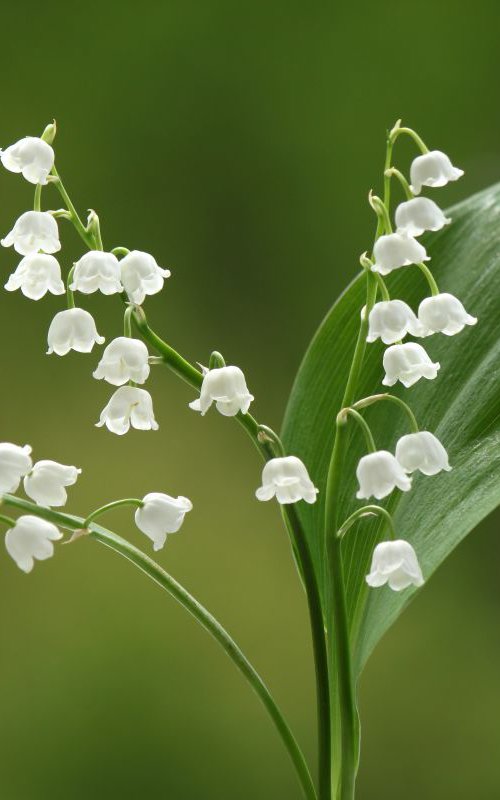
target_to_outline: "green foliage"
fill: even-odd
[[[500,340],[498,334],[498,299],[500,295],[500,185],[495,186],[450,209],[453,224],[423,240],[433,261],[429,262],[441,290],[458,296],[469,312],[479,318],[478,324],[453,337],[436,334],[422,342],[434,361],[440,361],[441,369],[435,382],[422,380],[413,388],[390,390],[411,404],[421,429],[434,432],[447,448],[453,470],[434,477],[415,475],[412,490],[405,494],[397,491],[384,504],[393,514],[397,535],[413,542],[427,579],[455,547],[500,501],[500,395],[499,388]],[[300,516],[305,526],[319,580],[324,590],[320,542],[323,535],[325,487],[334,431],[334,421],[341,404],[365,296],[365,278],[363,274],[350,285],[323,322],[311,344],[298,373],[285,418],[283,437],[287,451],[302,457],[321,493],[315,506],[300,505]],[[395,593],[386,588],[369,590],[364,581],[375,543],[382,534],[380,520],[362,520],[347,535],[343,545],[349,625],[356,670],[358,674],[376,644],[408,603],[415,591]],[[380,403],[363,411],[380,449],[394,450],[398,437],[408,431],[404,414],[399,414],[392,404]],[[366,449],[361,435],[353,423],[340,498],[342,520],[362,504],[355,499],[357,462]],[[402,298],[414,308],[429,291],[417,267],[408,267],[392,273],[387,280],[392,298]],[[382,345],[369,344],[357,399],[383,390]]]

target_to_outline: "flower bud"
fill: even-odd
[[[418,470],[429,477],[443,471],[451,471],[448,459],[447,452],[437,437],[428,431],[420,431],[403,436],[398,441],[396,447],[396,458],[406,472],[411,473]]]
[[[400,300],[392,300],[375,303],[369,315],[369,330],[366,342],[373,342],[380,338],[384,344],[391,344],[401,340],[409,333],[414,336],[423,336],[424,329],[411,308],[404,302]],[[364,312],[363,308],[362,317]]]
[[[406,343],[399,345],[393,345],[386,350],[383,357],[383,364],[386,374],[382,382],[386,386],[392,386],[399,380],[407,389],[415,384],[420,378],[435,379],[440,366],[439,362],[432,362],[424,348],[416,343]]]
[[[17,491],[21,480],[32,468],[32,460],[30,456],[32,449],[29,445],[22,447],[9,443],[0,443],[0,493],[12,493]]]
[[[55,525],[50,522],[31,515],[24,515],[19,517],[14,526],[7,531],[5,539],[6,548],[8,553],[22,571],[29,573],[33,568],[35,559],[40,560],[45,560],[53,556],[54,550],[53,542],[62,538],[62,534]]]
[[[380,587],[387,583],[392,590],[400,591],[412,585],[419,587],[425,582],[422,573],[414,548],[405,540],[384,541],[377,545],[373,554],[370,572],[366,577],[367,584],[373,588]]]
[[[9,247],[13,245],[16,252],[22,255],[29,255],[41,251],[51,254],[61,250],[57,222],[49,212],[29,211],[22,214],[17,220],[13,228],[1,242],[2,246]]]
[[[168,534],[177,532],[182,525],[186,513],[192,510],[192,504],[189,499],[181,496],[175,498],[163,493],[149,493],[143,499],[143,505],[136,510],[135,517],[136,526],[153,541],[154,550],[158,552],[164,545]]]
[[[26,180],[33,184],[47,185],[47,177],[54,165],[54,151],[47,141],[37,137],[25,137],[4,150],[0,150],[0,158],[3,165],[7,170],[16,173],[21,173]]]
[[[465,308],[459,300],[451,294],[446,293],[442,293],[425,299],[420,304],[418,312],[419,319],[427,335],[438,332],[451,336],[456,334],[462,331],[466,325],[476,325],[477,319],[466,312]]]
[[[106,426],[109,431],[119,435],[127,433],[131,426],[139,430],[157,430],[159,426],[154,417],[152,399],[147,391],[136,387],[122,386],[115,392],[106,406],[101,413],[97,427]]]
[[[90,313],[80,308],[72,308],[57,313],[51,322],[48,333],[48,347],[47,354],[55,353],[60,356],[66,355],[71,350],[83,353],[91,352],[95,343],[101,344],[106,340],[98,334],[94,320]]]
[[[89,294],[100,290],[104,295],[109,295],[122,292],[123,288],[120,281],[120,263],[114,254],[97,250],[93,250],[84,254],[74,265],[73,280],[69,288],[73,291],[79,291],[85,294]]]
[[[14,291],[20,289],[23,295],[34,300],[39,300],[49,292],[55,295],[61,295],[65,293],[65,287],[61,277],[60,265],[54,256],[42,253],[34,253],[23,258],[16,269],[10,276],[5,286],[6,291]]]
[[[140,340],[123,336],[115,339],[106,347],[97,368],[92,375],[97,379],[103,379],[116,386],[122,386],[130,380],[136,383],[143,384],[149,376],[150,371],[148,351],[146,345]]]
[[[154,295],[163,289],[164,279],[170,277],[171,274],[169,270],[160,268],[152,255],[137,250],[133,250],[120,260],[121,280],[124,288],[131,302],[139,305],[143,303],[146,295]]]
[[[204,375],[199,399],[192,401],[189,405],[193,410],[200,411],[203,417],[206,413],[215,401],[217,410],[224,416],[234,416],[240,412],[246,414],[254,397],[249,393],[243,372],[237,366],[227,366],[208,370]]]
[[[395,221],[398,233],[413,237],[419,236],[426,231],[438,231],[451,222],[451,219],[446,217],[442,211],[436,203],[429,199],[424,197],[417,197],[402,203],[397,206],[395,214]]]
[[[382,275],[387,275],[395,269],[429,260],[425,249],[417,240],[412,237],[397,233],[394,233],[386,235],[380,236],[375,243],[373,251],[375,262],[371,267],[371,271],[380,273]]]
[[[403,491],[410,490],[412,481],[394,456],[389,451],[381,450],[363,456],[358,463],[356,474],[359,484],[359,489],[356,495],[357,499],[367,499],[373,496],[379,500],[390,494],[396,487]]]
[[[315,488],[302,461],[294,456],[288,456],[270,459],[265,465],[262,474],[262,486],[256,490],[256,498],[261,501],[267,501],[275,497],[280,504],[287,504],[294,503],[302,499],[311,504],[316,503],[316,496],[319,490]]]
[[[416,157],[411,164],[410,172],[411,188],[414,194],[419,195],[423,186],[436,187],[445,186],[448,182],[457,180],[464,174],[463,170],[457,168],[453,166],[448,156],[441,151],[435,150]]]
[[[36,463],[31,471],[24,479],[24,488],[27,495],[39,505],[49,507],[57,507],[64,506],[67,501],[67,493],[65,487],[75,484],[82,470],[73,466],[66,466],[50,460],[41,460]]]
[[[51,145],[53,144],[57,131],[57,127],[56,120],[46,126],[42,134],[41,139],[48,144]]]

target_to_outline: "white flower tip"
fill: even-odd
[[[189,407],[193,410],[198,411],[196,412],[201,412],[201,413],[203,417],[204,414],[201,409],[201,405],[200,400],[199,398],[189,403]]]

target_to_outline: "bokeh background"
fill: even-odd
[[[57,164],[79,209],[95,208],[101,216],[105,245],[147,249],[174,272],[163,293],[146,302],[151,322],[190,359],[206,363],[212,348],[244,367],[259,419],[279,428],[288,392],[307,343],[330,304],[356,271],[357,257],[369,244],[374,223],[365,198],[370,187],[380,185],[385,130],[400,116],[467,171],[465,180],[444,190],[439,200],[449,203],[500,179],[500,106],[498,102],[498,0],[403,3],[192,0],[89,2],[5,3],[2,10],[0,143],[5,146],[27,134],[39,134],[54,116],[58,122]],[[83,800],[300,798],[292,770],[267,717],[233,666],[182,609],[125,562],[92,541],[58,548],[57,557],[23,576],[5,554],[0,560],[0,767],[4,800]],[[267,679],[311,758],[315,747],[313,676],[305,606],[276,506],[253,501],[261,464],[239,428],[214,413],[202,419],[186,407],[194,394],[160,367],[149,381],[161,430],[118,437],[93,426],[111,390],[90,377],[99,355],[45,356],[46,327],[62,301],[53,298],[37,303],[4,293],[1,300],[1,439],[34,445],[35,454],[84,468],[67,508],[81,514],[108,500],[154,490],[190,496],[195,506],[180,535],[171,537],[159,560],[223,621]],[[379,646],[362,679],[363,754],[358,796],[362,800],[495,798],[499,794],[500,612],[498,516],[489,519],[454,553]],[[0,177],[1,234],[32,201],[31,186],[5,171]],[[120,301],[94,296],[83,301],[108,339],[121,330]],[[106,519],[109,526],[147,548],[126,510]],[[65,267],[82,252],[73,230],[61,223]],[[18,261],[13,251],[1,251],[2,284]],[[49,207],[59,206],[56,191],[48,188],[43,197]],[[401,164],[408,164],[411,146],[401,143]]]

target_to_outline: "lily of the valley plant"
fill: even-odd
[[[430,381],[439,383],[442,364],[432,356],[431,337],[469,336],[462,331],[476,324],[475,307],[465,308],[452,283],[438,288],[426,243],[454,222],[435,202],[439,189],[463,174],[441,150],[429,150],[417,133],[397,123],[387,136],[382,197],[370,191],[368,200],[377,220],[374,245],[359,258],[366,285],[366,302],[355,309],[359,335],[346,343],[350,361],[349,371],[335,378],[345,386],[344,399],[327,423],[331,431],[325,475],[319,475],[299,452],[288,451],[279,435],[249,413],[254,399],[241,366],[227,365],[222,355],[214,350],[201,370],[189,362],[148,325],[145,309],[148,297],[162,291],[170,273],[158,256],[113,243],[103,243],[98,215],[92,210],[86,222],[78,214],[55,166],[55,124],[48,125],[41,137],[26,137],[0,152],[2,165],[34,184],[34,204],[15,221],[0,243],[12,252],[12,272],[4,287],[37,302],[48,292],[61,297],[61,308],[47,324],[47,353],[50,358],[64,357],[70,350],[96,354],[93,372],[85,377],[109,383],[109,399],[87,422],[103,428],[102,436],[127,434],[130,428],[155,432],[164,419],[163,403],[146,389],[152,368],[167,366],[190,387],[186,401],[193,411],[233,417],[247,433],[264,461],[261,475],[256,466],[254,492],[256,501],[279,503],[308,601],[317,685],[318,765],[310,769],[291,730],[263,680],[220,623],[167,572],[133,544],[100,525],[96,520],[119,506],[131,505],[138,530],[151,541],[144,544],[159,552],[170,534],[178,532],[194,506],[189,498],[170,496],[168,486],[156,485],[144,498],[119,498],[79,516],[63,512],[68,490],[79,478],[81,468],[45,459],[34,461],[31,446],[23,443],[0,443],[0,484],[6,552],[23,572],[30,573],[36,562],[54,556],[66,530],[75,538],[99,541],[128,559],[180,602],[217,640],[262,700],[289,754],[305,797],[309,800],[353,800],[360,747],[352,641],[346,599],[348,576],[343,564],[344,540],[365,536],[365,520],[380,520],[378,541],[366,540],[370,549],[361,587],[365,593],[404,593],[422,586],[426,580],[425,553],[413,546],[414,529],[397,529],[391,509],[391,498],[414,491],[416,481],[453,480],[454,452],[449,459],[448,446],[412,409],[413,385],[430,392]],[[90,311],[92,294],[98,291],[123,307],[123,329],[106,343]],[[425,288],[417,308],[391,292],[393,273],[404,270]],[[69,222],[81,239],[82,254],[69,269],[64,262],[59,230]],[[409,179],[393,164],[393,147],[400,138],[407,138],[418,151],[410,166]],[[319,505],[325,512],[315,517],[314,544],[322,559],[321,578],[315,566],[303,522]],[[377,370],[379,390],[365,397],[358,394],[360,378],[369,364]],[[372,407],[381,404],[387,411],[384,437],[375,437],[369,421]],[[340,518],[341,497],[349,496],[356,505],[347,518]],[[347,453],[357,447],[357,469],[347,469]],[[394,441],[391,429],[404,418],[407,430]],[[59,193],[63,208],[45,207],[45,200]],[[402,200],[391,205],[391,184]]]

